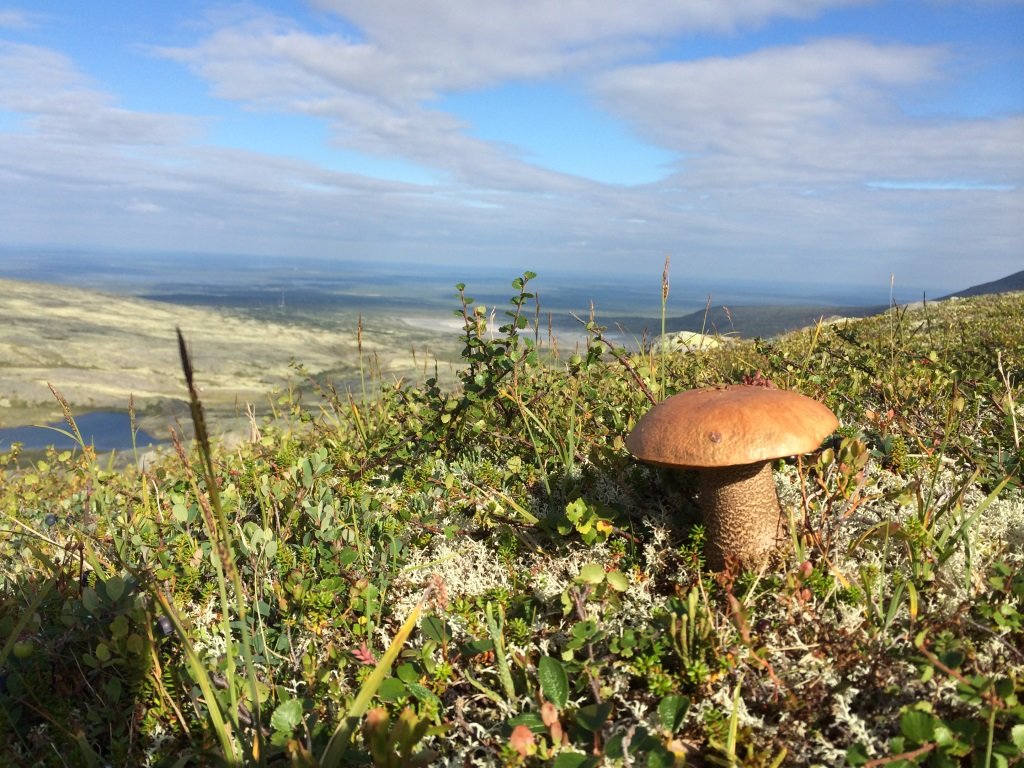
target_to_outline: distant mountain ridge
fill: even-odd
[[[865,317],[885,312],[889,305],[859,306],[812,305],[747,305],[727,306],[717,305],[682,316],[666,318],[665,332],[692,331],[715,335],[738,335],[749,338],[757,336],[768,337],[816,324],[820,319],[845,317],[852,318]],[[1018,291],[1024,291],[1024,270],[997,280],[974,286],[947,295],[935,300]],[[638,336],[646,330],[649,336],[660,332],[660,321],[645,317],[622,317],[618,322],[627,332]]]
[[[945,296],[941,299],[946,299],[954,297],[965,297],[1019,291],[1024,291],[1024,270],[1023,270],[997,280],[972,286]]]

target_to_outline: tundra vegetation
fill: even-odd
[[[551,354],[527,273],[514,281],[512,302],[495,315],[456,287],[464,359],[453,387],[428,374],[397,382],[369,373],[349,392],[296,366],[294,384],[271,395],[272,416],[253,423],[249,441],[230,446],[209,440],[188,348],[202,349],[201,334],[181,344],[195,435],[143,469],[113,469],[89,448],[30,457],[15,449],[0,457],[0,761],[9,766],[372,765],[529,766],[1020,765],[1024,757],[1024,493],[1021,484],[1024,354],[1024,293],[893,308],[878,316],[687,352],[618,347],[593,317],[584,321],[588,340],[572,354]],[[785,546],[757,571],[706,569],[694,476],[641,464],[625,451],[623,438],[652,404],[685,388],[766,380],[823,401],[842,422],[836,435],[811,454],[776,463],[775,480],[791,534]]]

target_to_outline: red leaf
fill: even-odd
[[[378,662],[378,661],[374,654],[370,650],[364,641],[359,647],[352,651],[352,654],[356,660],[366,665],[375,666]]]

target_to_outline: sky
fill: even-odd
[[[0,4],[0,247],[116,250],[142,253],[199,252],[508,267],[511,274],[548,268],[628,275],[647,273],[657,282],[667,254],[677,281],[761,280],[798,286],[900,284],[942,292],[1024,270],[1024,2],[1007,0],[729,0],[254,0],[242,3],[39,0]]]

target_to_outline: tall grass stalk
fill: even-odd
[[[1002,354],[1002,349],[997,352],[997,369],[999,373],[1001,381],[1006,390],[1006,408],[1005,410],[1008,414],[1011,422],[1014,444],[1015,448],[1019,451],[1021,447],[1021,442],[1016,415],[1016,407],[1013,383],[1011,378],[1004,369]]]
[[[180,355],[189,396],[190,410],[205,480],[205,494],[200,489],[196,477],[180,444],[176,445],[194,492],[201,507],[210,538],[214,546],[214,558],[222,613],[221,622],[226,644],[225,667],[230,704],[229,719],[237,732],[239,728],[239,707],[235,650],[239,645],[248,687],[253,723],[253,740],[249,754],[262,766],[264,755],[259,693],[253,656],[253,640],[248,622],[247,600],[239,571],[234,560],[232,534],[221,503],[211,447],[203,410],[194,381],[194,372],[184,337],[178,328],[177,335]],[[241,644],[234,641],[231,625],[232,607],[240,628]],[[227,739],[228,734],[214,723],[222,743]],[[227,585],[229,580],[233,591],[234,603],[229,600]],[[215,708],[211,697],[210,704],[211,718]],[[176,626],[180,636],[184,637],[180,623]],[[201,677],[209,684],[209,677],[205,672]]]
[[[895,278],[894,273],[890,273],[890,280],[889,310],[889,340],[890,364],[894,369],[896,358],[895,341],[896,327],[895,329],[894,319],[897,309],[894,296],[894,282]]]
[[[134,397],[133,393],[129,393],[128,411],[129,415],[130,433],[133,461],[138,465],[137,435],[138,429],[135,406]]]
[[[350,391],[348,395],[348,399],[355,426],[364,446],[368,445],[367,430],[365,422],[360,413],[360,405],[365,408],[368,402],[367,392],[366,377],[363,354],[363,323],[362,314],[360,313],[357,320],[357,352],[359,371],[361,394],[360,404],[356,404]]]
[[[237,712],[228,712],[226,718],[215,692],[210,675],[203,661],[197,653],[193,644],[188,637],[187,630],[172,602],[159,587],[153,587],[152,591],[164,614],[171,622],[180,640],[186,663],[207,704],[208,717],[221,749],[225,761],[232,766],[241,766],[246,762],[233,735],[237,726]],[[229,654],[231,649],[229,642]]]
[[[259,693],[253,654],[254,640],[248,622],[245,593],[234,557],[231,531],[220,500],[209,438],[202,407],[194,382],[194,374],[185,341],[179,329],[178,333],[179,349],[188,389],[196,440],[203,465],[206,494],[201,490],[178,440],[176,446],[185,466],[185,470],[201,508],[215,552],[213,557],[222,609],[222,628],[227,646],[225,674],[230,704],[228,712],[224,713],[218,702],[212,679],[187,636],[186,630],[172,603],[159,588],[154,588],[154,595],[181,639],[187,663],[207,702],[210,720],[226,759],[231,766],[254,762],[263,766],[265,752]],[[388,674],[402,647],[416,625],[428,593],[414,609],[396,635],[385,654],[365,681],[335,730],[319,762],[320,768],[335,768],[345,765],[345,756],[357,723],[366,712],[373,697]],[[246,752],[235,736],[241,733],[235,649],[241,652],[251,708],[253,739]],[[239,643],[234,642],[230,617],[233,610],[240,628],[241,638]],[[233,591],[234,603],[229,600],[228,583]]]
[[[666,253],[661,281],[660,333],[660,339],[664,341],[666,333],[667,306],[670,290],[670,255]],[[658,390],[657,395],[659,401],[664,400],[667,386],[666,381],[667,374],[664,366],[659,366],[658,372],[659,372],[657,383]]]
[[[548,470],[548,448],[556,454],[561,463],[563,478],[567,479],[572,476],[576,465],[576,456],[578,436],[576,391],[574,387],[568,407],[569,423],[564,440],[556,437],[552,431],[522,400],[518,393],[502,389],[501,396],[513,402],[520,412],[536,457],[541,474],[541,480],[547,494],[551,494],[550,472]],[[547,447],[541,442],[535,429],[546,438]]]

